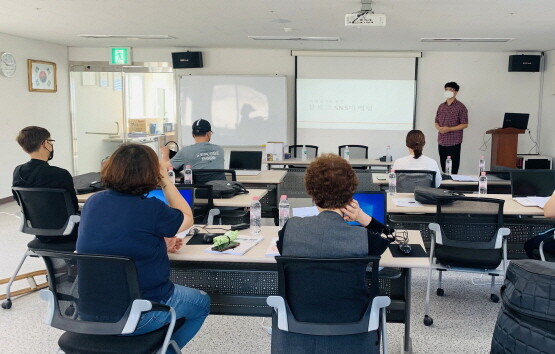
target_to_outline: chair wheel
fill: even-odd
[[[498,303],[499,301],[499,296],[498,296],[495,294],[491,294],[490,296],[490,300],[495,303]]]
[[[424,320],[423,322],[425,326],[431,326],[433,323],[433,319],[427,315],[425,315]]]
[[[437,296],[443,296],[444,294],[444,289],[440,288],[439,287],[436,291]]]
[[[1,307],[4,309],[10,309],[12,306],[12,301],[9,299],[8,299],[3,302],[2,301]]]

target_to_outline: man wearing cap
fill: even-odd
[[[187,146],[179,150],[176,155],[169,161],[176,170],[182,170],[186,165],[190,165],[193,170],[206,169],[224,169],[224,150],[220,146],[210,143],[212,135],[211,125],[207,120],[199,119],[192,124],[192,135],[195,141],[195,144]],[[193,181],[198,184],[203,184],[212,180],[225,180],[225,175],[222,173],[212,173],[208,174],[196,174]]]

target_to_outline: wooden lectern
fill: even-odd
[[[486,131],[486,134],[492,134],[491,157],[490,165],[493,169],[494,166],[502,166],[512,168],[516,168],[518,138],[518,134],[523,134],[525,130],[513,128],[500,128]]]

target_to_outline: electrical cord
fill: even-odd
[[[393,237],[395,240],[394,242],[398,244],[407,244],[409,240],[408,233],[408,231],[406,230],[395,230]]]
[[[491,140],[491,136],[487,141],[486,138],[486,134],[484,131],[483,138],[483,142],[479,149],[481,150],[479,151],[486,151],[487,149],[487,145]]]
[[[270,326],[266,326],[264,325],[265,319],[265,317],[262,317],[262,321],[261,321],[260,325],[263,329],[267,331],[268,335],[271,335],[272,333],[272,327]]]
[[[532,147],[528,152],[530,154],[535,148],[537,153],[538,153],[537,149],[538,143],[537,145],[537,141],[535,141],[532,137],[530,129],[525,129],[528,131],[528,135],[531,141],[532,141],[534,145]]]

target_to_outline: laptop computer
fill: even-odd
[[[387,211],[387,196],[385,191],[369,191],[367,192],[358,192],[354,194],[353,199],[357,200],[362,210],[367,214],[375,218],[382,223],[386,225]],[[348,222],[349,224],[354,225],[361,225],[357,222]]]
[[[551,196],[555,188],[555,170],[523,170],[521,171],[515,171],[511,172],[511,192],[513,198],[534,196],[543,197]]]
[[[503,124],[502,128],[513,128],[525,130],[527,129],[528,122],[529,118],[529,114],[525,113],[505,113],[504,116]]]
[[[236,175],[241,176],[254,176],[259,174],[261,170],[262,162],[262,151],[230,151],[230,160],[229,169],[236,170]]]
[[[177,188],[180,193],[187,202],[191,208],[194,208],[194,188],[190,187],[184,187],[178,186]],[[165,197],[161,188],[157,188],[149,192],[148,195],[150,197],[154,197],[160,200],[169,205],[169,204]]]

